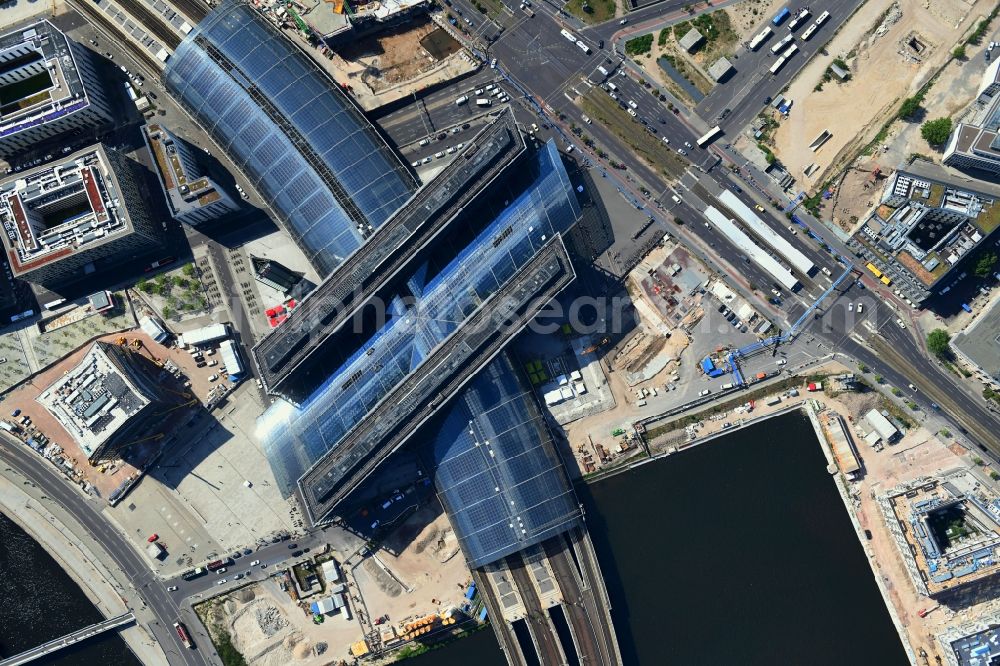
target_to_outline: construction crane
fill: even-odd
[[[165,435],[161,432],[117,446],[116,448],[122,448],[151,440],[156,441],[163,438]],[[106,460],[102,461],[94,460],[90,460],[89,463],[93,468],[98,466],[105,467],[110,463]]]
[[[165,386],[161,386],[162,389],[168,392],[172,393],[181,397],[182,399],[187,400],[194,398],[193,394],[189,392],[185,391],[176,391]]]
[[[186,402],[178,404],[164,411],[156,413],[156,416],[160,416],[165,415],[169,413],[178,409],[195,405],[198,402],[197,399],[192,398]]]

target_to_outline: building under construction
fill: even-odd
[[[97,341],[88,351],[78,364],[44,390],[36,400],[48,411],[73,438],[92,463],[96,464],[115,458],[125,446],[153,437],[159,421],[150,417],[168,407],[161,391],[158,376],[162,370],[146,356],[123,345]]]

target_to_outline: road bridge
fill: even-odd
[[[25,651],[17,655],[0,660],[0,666],[19,666],[52,654],[62,649],[120,627],[133,623],[135,619],[134,613],[131,612],[99,622],[43,644]]]

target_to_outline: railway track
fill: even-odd
[[[120,7],[166,46],[173,51],[180,44],[181,38],[162,21],[153,15],[144,4],[136,0],[115,0]]]
[[[69,5],[88,20],[92,25],[105,35],[107,39],[123,39],[122,34],[115,23],[95,5],[87,0],[69,0]],[[162,71],[163,65],[139,47],[133,45],[126,51],[134,60],[138,61],[150,71],[158,74]]]
[[[202,20],[211,9],[208,5],[198,0],[170,0],[170,4],[184,15],[192,20],[196,24]]]

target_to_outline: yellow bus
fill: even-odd
[[[882,275],[880,279],[881,282],[887,286],[890,286],[892,282],[890,278],[888,276]]]
[[[866,268],[877,278],[883,277],[881,272],[873,263],[867,263]]]

